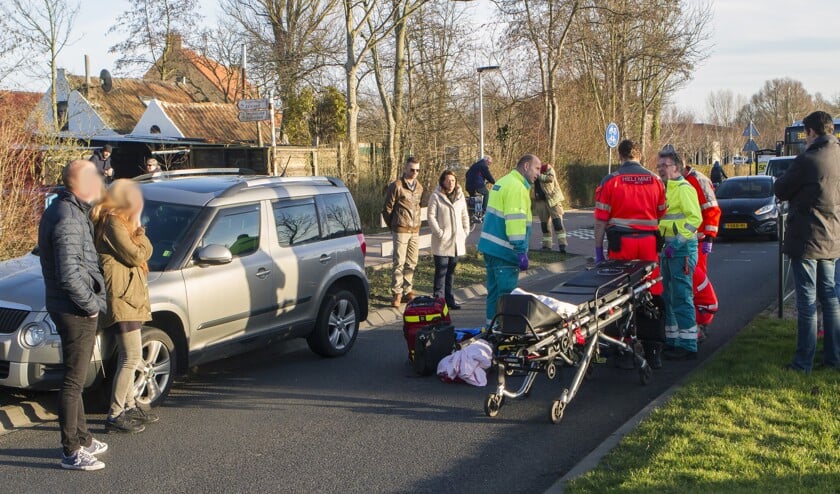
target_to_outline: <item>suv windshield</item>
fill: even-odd
[[[200,211],[199,207],[153,201],[146,200],[142,217],[142,223],[145,227],[147,235],[153,245],[154,251],[152,256],[148,263],[149,271],[160,271],[164,270],[172,256],[180,247],[181,240]]]
[[[746,180],[728,180],[723,182],[716,192],[717,199],[747,199],[768,198],[773,196],[772,181],[768,179],[750,179]]]
[[[788,169],[794,161],[794,158],[790,158],[786,159],[776,159],[769,161],[767,170],[766,174],[778,178],[784,174]]]

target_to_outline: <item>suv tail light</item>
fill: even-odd
[[[356,235],[360,243],[361,250],[363,254],[363,256],[366,256],[367,246],[364,234],[360,233]]]

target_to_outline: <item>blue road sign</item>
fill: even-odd
[[[605,135],[605,139],[607,144],[610,148],[614,148],[618,145],[620,137],[619,129],[616,123],[610,122],[606,129]]]
[[[752,139],[748,139],[744,146],[742,150],[745,152],[755,152],[759,151],[759,148],[756,142]]]

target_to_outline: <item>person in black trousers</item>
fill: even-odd
[[[39,227],[40,260],[46,291],[46,308],[55,324],[61,340],[65,374],[59,397],[59,419],[63,451],[61,468],[75,470],[99,470],[106,466],[95,457],[108,449],[107,444],[93,438],[87,427],[82,395],[94,348],[99,315],[106,310],[105,283],[94,244],[92,223],[88,215],[92,204],[100,199],[103,188],[103,180],[95,165],[91,161],[75,160],[65,166],[62,177],[65,188],[44,212]]]

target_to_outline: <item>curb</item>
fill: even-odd
[[[18,429],[28,427],[40,422],[51,421],[57,420],[58,416],[54,411],[46,409],[41,404],[34,401],[26,401],[15,405],[11,405],[0,408],[0,436]]]
[[[688,379],[711,362],[720,353],[728,347],[735,338],[745,328],[741,328],[732,338],[710,354],[695,368],[656,397],[632,417],[618,428],[591,452],[580,461],[562,477],[546,490],[543,494],[564,494],[566,486],[569,482],[595,469],[606,455],[619,444],[621,440],[635,429],[638,425],[649,417],[652,412],[666,403],[685,383]],[[763,316],[767,311],[760,311],[755,317]]]
[[[552,263],[530,271],[524,276],[519,277],[521,281],[540,279],[548,275],[558,274],[567,272],[586,264],[589,260],[583,256],[575,256],[563,261]],[[369,312],[367,320],[360,324],[360,330],[370,330],[396,322],[402,319],[403,314],[401,309],[389,307],[379,309]],[[486,296],[487,292],[485,286],[481,284],[476,284],[453,291],[457,298],[464,300]]]

